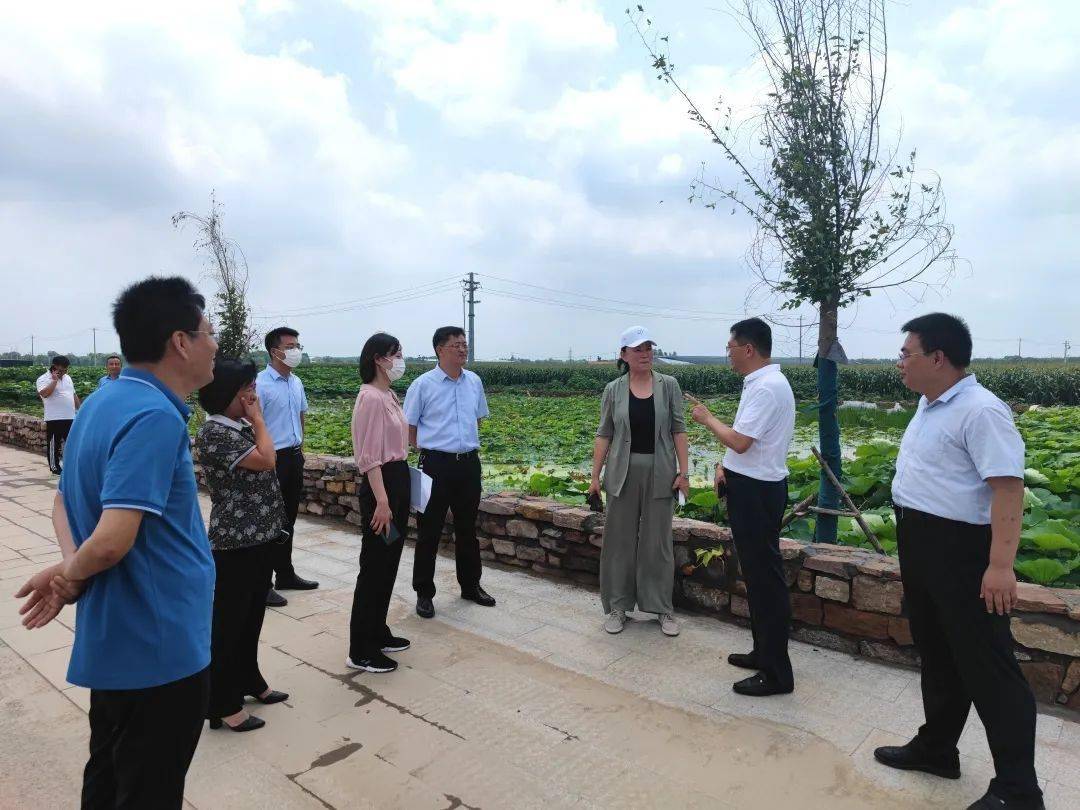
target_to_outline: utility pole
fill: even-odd
[[[93,340],[93,345],[91,361],[91,365],[94,365],[96,361],[96,357],[97,353],[96,348],[96,337],[97,327],[92,328]]]
[[[1066,339],[1064,342],[1064,362],[1067,366],[1068,358],[1068,353],[1071,348],[1071,344],[1069,340]]]
[[[463,280],[463,287],[468,296],[468,325],[467,329],[469,346],[468,351],[468,362],[475,362],[475,304],[480,303],[475,297],[475,293],[480,287],[480,283],[475,281],[475,272],[469,272],[467,279]]]
[[[802,366],[803,360],[803,344],[802,340],[803,336],[803,316],[799,315],[799,336],[798,340],[799,346],[799,352],[798,365]]]
[[[1022,345],[1022,337],[1018,339],[1018,349],[1017,356],[1018,360],[1022,358],[1022,353],[1021,349]]]
[[[34,346],[34,335],[30,335],[31,347],[31,362],[33,363],[35,359]]]

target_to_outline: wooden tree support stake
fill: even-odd
[[[812,446],[811,450],[823,470],[833,486],[837,489],[846,504],[852,513],[852,515],[871,544],[880,554],[885,555],[886,553],[860,512],[831,469],[821,455],[817,447]]]

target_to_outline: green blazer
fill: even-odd
[[[656,429],[653,490],[655,498],[671,498],[673,494],[672,486],[678,470],[673,434],[686,432],[684,401],[680,385],[674,377],[653,371],[653,389]],[[596,435],[611,440],[603,477],[603,489],[610,496],[619,497],[629,470],[631,438],[629,415],[629,374],[623,374],[608,384],[603,392],[600,423]]]

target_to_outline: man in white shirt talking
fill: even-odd
[[[913,639],[921,657],[921,681],[925,723],[907,745],[879,747],[874,756],[885,765],[956,779],[961,775],[957,745],[973,702],[985,728],[996,771],[986,794],[969,808],[1043,808],[1034,762],[1036,714],[1033,693],[1015,660],[1009,615],[1018,598],[1013,564],[1020,538],[1024,491],[1024,446],[1008,406],[982,386],[967,372],[972,350],[971,332],[960,318],[936,312],[915,319],[902,326],[907,335],[897,363],[905,386],[923,396],[901,442],[892,491],[897,520],[898,547],[905,602]]]
[[[36,389],[44,404],[44,417],[46,424],[47,456],[50,469],[54,474],[60,474],[63,449],[78,408],[81,403],[68,372],[70,361],[65,355],[55,355],[51,362],[50,369],[39,377],[36,382]]]
[[[728,449],[716,472],[717,487],[726,486],[729,522],[747,591],[754,645],[752,653],[732,653],[727,662],[742,668],[757,670],[757,674],[733,684],[734,692],[759,697],[793,692],[793,674],[788,652],[788,635],[791,618],[790,598],[779,548],[779,534],[788,497],[786,459],[794,431],[795,403],[791,388],[779,365],[771,363],[772,334],[768,324],[756,317],[733,324],[727,349],[733,371],[744,377],[743,391],[733,425],[728,426],[711,414],[707,407],[694,399],[693,419],[706,426]]]

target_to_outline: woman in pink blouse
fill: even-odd
[[[349,668],[377,673],[392,672],[398,664],[385,654],[409,649],[410,641],[393,635],[385,622],[406,533],[410,508],[410,475],[406,460],[408,452],[408,426],[391,384],[404,374],[405,365],[399,340],[387,334],[377,332],[364,344],[359,364],[362,382],[353,411],[352,428],[355,462],[363,480],[358,494],[362,519],[362,550],[351,615],[349,653],[346,664]]]

